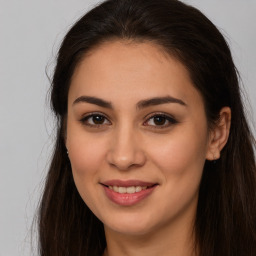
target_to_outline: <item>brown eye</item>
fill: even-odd
[[[155,125],[164,125],[166,122],[167,121],[165,117],[161,116],[155,116],[154,118],[153,116],[153,121]]]
[[[90,126],[94,127],[92,126],[98,127],[104,125],[109,125],[110,123],[110,122],[104,115],[98,114],[91,114],[87,116],[82,119],[81,122],[85,125]]]
[[[95,115],[91,117],[93,123],[96,124],[103,124],[105,120],[105,117],[99,115]]]
[[[163,114],[155,114],[155,115],[150,117],[144,124],[144,125],[149,126],[156,128],[165,128],[177,123],[177,121],[173,118],[170,116]]]

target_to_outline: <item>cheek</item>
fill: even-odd
[[[83,177],[81,176],[92,174],[96,170],[98,165],[102,162],[102,159],[104,155],[104,146],[106,143],[104,140],[100,139],[97,133],[88,133],[82,125],[77,122],[73,116],[68,118],[67,129],[67,134],[66,145],[69,152],[69,156],[74,174]]]
[[[171,212],[170,216],[177,216],[188,209],[195,211],[197,200],[198,191],[202,175],[205,160],[206,138],[202,133],[201,136],[196,136],[196,132],[190,129],[187,129],[191,132],[182,132],[169,137],[164,140],[158,140],[158,142],[154,141],[155,147],[152,147],[150,153],[150,157],[153,163],[162,174],[163,180],[163,188],[162,193],[166,196],[162,196],[162,198],[168,198],[168,201],[163,200],[159,201],[158,214],[165,216],[166,211]]]
[[[79,138],[75,137],[70,137],[69,151],[70,151],[69,155],[75,184],[80,195],[83,200],[86,204],[93,212],[97,213],[97,204],[99,195],[97,194],[100,192],[94,189],[98,186],[99,179],[98,181],[99,174],[102,169],[102,165],[104,161],[105,152],[106,146],[104,141],[99,141],[95,140],[91,141],[90,138],[87,138],[79,136]]]
[[[163,171],[165,175],[175,175],[179,176],[188,175],[193,175],[193,173],[197,172],[201,173],[204,165],[207,146],[207,134],[206,129],[200,129],[201,133],[202,134],[198,134],[198,129],[191,127],[185,127],[183,130],[179,128],[179,132],[175,133],[175,132],[168,137],[163,140],[158,140],[153,142],[155,146],[151,148],[150,155],[156,165]]]
[[[96,171],[103,160],[104,152],[103,150],[104,148],[103,144],[91,143],[88,141],[84,142],[84,143],[80,141],[79,143],[74,143],[74,144],[70,146],[70,160],[72,165],[72,169],[80,176],[86,175],[92,173]]]
[[[86,191],[92,186],[98,183],[98,179],[97,178],[102,165],[104,164],[107,145],[106,147],[107,141],[100,139],[95,133],[95,136],[88,136],[88,134],[80,130],[77,133],[75,129],[70,130],[67,134],[67,146],[69,150],[69,156],[72,168],[72,171],[76,185],[81,195]]]

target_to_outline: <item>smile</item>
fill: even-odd
[[[135,186],[137,187],[133,186],[127,187],[109,186],[109,190],[110,189],[118,193],[125,194],[123,193],[134,194],[132,193],[137,193],[148,188],[147,186]]]
[[[109,199],[113,202],[119,205],[126,206],[131,206],[135,204],[136,204],[149,196],[154,190],[157,186],[159,184],[147,183],[149,182],[133,181],[120,181],[114,180],[116,181],[110,181],[102,183],[105,193],[108,199]]]

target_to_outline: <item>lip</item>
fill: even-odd
[[[126,181],[116,180],[108,180],[110,181],[102,182],[101,185],[102,185],[106,195],[110,200],[116,204],[123,206],[131,206],[136,204],[140,202],[149,196],[150,196],[157,186],[158,184],[154,183],[141,181],[137,180],[130,180]],[[108,186],[121,186],[125,187],[134,186],[147,186],[148,188],[139,192],[128,194],[130,193],[124,193],[122,194],[114,191],[109,188]]]
[[[116,180],[110,180],[102,182],[100,183],[106,186],[117,186],[121,187],[138,186],[143,186],[141,187],[145,186],[150,187],[154,185],[156,185],[156,183],[148,182],[137,180],[120,180],[114,179]]]

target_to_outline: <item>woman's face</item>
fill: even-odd
[[[193,85],[186,69],[180,62],[161,51],[160,47],[149,43],[134,43],[122,41],[106,42],[92,51],[83,60],[77,67],[72,78],[68,99],[67,133],[66,142],[75,183],[82,198],[95,215],[102,221],[106,229],[125,234],[144,234],[181,223],[188,223],[194,219],[197,203],[199,186],[205,160],[209,152],[209,135],[202,97]]]

